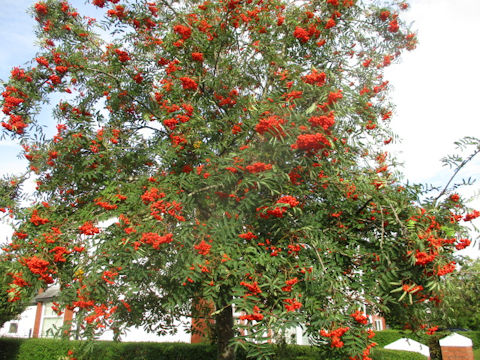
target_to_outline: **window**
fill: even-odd
[[[49,302],[50,303],[44,303],[43,316],[42,326],[41,337],[52,337],[57,329],[63,325],[63,316],[59,316],[52,308],[53,303]]]
[[[9,328],[9,329],[8,333],[11,334],[16,334],[18,331],[18,323],[10,323]]]
[[[302,343],[301,345],[313,345],[313,343],[310,337],[307,333],[302,331],[302,335],[301,339]]]
[[[383,324],[382,320],[378,319],[376,320],[375,321],[375,330],[379,331],[382,330],[383,330]]]
[[[287,330],[286,328],[284,335],[284,339],[287,344],[296,344],[296,328],[288,328]]]

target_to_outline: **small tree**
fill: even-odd
[[[475,309],[467,305],[475,302],[475,277],[477,272],[476,266],[477,262],[459,255],[455,259],[461,267],[461,271],[449,273],[448,276],[442,276],[442,281],[434,285],[438,288],[437,295],[407,308],[400,302],[390,304],[384,314],[391,327],[402,329],[425,329],[428,323],[437,325],[427,328],[427,333],[432,334],[439,328],[476,328]],[[442,160],[443,166],[451,168],[452,174],[443,186],[436,187],[429,185],[424,187],[424,201],[435,207],[445,207],[445,202],[454,203],[457,209],[466,207],[461,203],[461,199],[457,192],[461,187],[474,185],[476,179],[471,177],[465,178],[460,181],[454,181],[466,166],[472,163],[480,151],[480,139],[467,136],[455,142],[457,153],[446,156]],[[465,250],[472,242],[469,238],[462,238],[462,233],[457,233],[457,239],[455,243],[455,250]],[[472,210],[472,212],[466,215],[462,220],[469,223],[478,216],[478,211]],[[478,233],[478,228],[471,223],[464,230],[464,234],[473,231]],[[449,237],[454,235],[453,228],[444,233]],[[452,221],[458,220],[459,216],[452,213]],[[429,230],[426,235],[431,235]],[[443,240],[453,242],[453,239],[449,240]],[[450,196],[445,199],[446,194]]]
[[[434,308],[435,322],[441,326],[447,328],[456,328],[474,330],[480,330],[480,316],[477,311],[480,300],[479,290],[480,270],[480,262],[478,260],[465,259],[459,271],[451,275],[445,290],[443,302],[438,307]]]
[[[14,68],[3,93],[4,130],[13,138],[20,139],[37,185],[32,206],[10,205],[17,224],[12,241],[5,249],[18,268],[12,275],[26,282],[11,284],[10,297],[20,297],[28,285],[57,283],[61,286],[60,305],[74,310],[85,335],[94,337],[107,326],[119,333],[127,326],[137,325],[160,334],[172,330],[174,320],[187,315],[214,319],[219,359],[233,359],[235,346],[246,347],[252,357],[269,357],[268,339],[301,324],[315,343],[334,356],[367,359],[373,341],[363,309],[366,303],[376,312],[397,298],[405,305],[434,297],[441,277],[454,269],[452,254],[458,241],[454,236],[461,228],[459,221],[477,217],[477,213],[465,215],[458,198],[444,196],[437,206],[421,203],[422,188],[401,184],[393,162],[384,149],[393,136],[387,126],[391,113],[383,71],[403,50],[415,48],[415,35],[407,31],[399,15],[407,3],[342,0],[290,2],[280,0],[214,1],[196,2],[93,0],[95,6],[106,9],[105,40],[94,33],[96,22],[82,16],[65,1],[47,0],[34,5],[41,50],[28,68]],[[49,98],[56,102],[53,114],[58,132],[51,140],[39,135],[38,107]],[[242,315],[235,321],[234,310]]]

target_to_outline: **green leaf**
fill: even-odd
[[[314,110],[315,112],[315,110],[317,106],[317,102],[316,104],[315,102],[311,104],[306,111],[307,116],[308,115],[312,113]]]

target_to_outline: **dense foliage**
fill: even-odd
[[[16,229],[12,240],[4,249],[9,265],[10,301],[20,300],[29,291],[57,283],[62,287],[56,310],[74,309],[77,326],[64,328],[91,337],[110,327],[119,337],[126,326],[137,325],[158,333],[174,331],[180,316],[205,317],[216,321],[211,337],[218,345],[220,359],[234,359],[234,346],[245,348],[252,357],[267,357],[271,349],[267,340],[281,336],[286,329],[303,324],[312,341],[335,357],[367,360],[374,341],[363,308],[379,312],[395,301],[421,310],[427,301],[440,301],[437,290],[443,276],[454,270],[453,251],[469,245],[462,232],[463,223],[479,216],[479,212],[467,213],[459,196],[445,192],[437,202],[422,201],[422,188],[403,184],[386,149],[393,136],[387,128],[392,109],[387,97],[388,85],[382,70],[398,58],[403,50],[415,48],[415,37],[400,20],[407,3],[394,1],[317,0],[300,2],[277,0],[148,1],[93,0],[92,5],[105,10],[102,37],[95,34],[97,22],[78,13],[67,1],[45,0],[33,5],[41,49],[28,68],[14,67],[2,93],[3,131],[22,144],[36,188],[28,204],[22,201],[19,188],[25,177],[9,179],[2,194],[2,209],[9,214]],[[51,138],[41,136],[38,111],[49,98],[54,104],[53,118],[58,132]]]
[[[448,282],[445,287],[444,300],[439,306],[432,309],[434,313],[436,323],[445,328],[480,330],[480,314],[477,312],[480,304],[480,260],[465,259],[461,264],[461,269],[450,277]]]

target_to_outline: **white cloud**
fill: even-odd
[[[404,141],[400,146],[395,147],[395,151],[400,152],[399,156],[405,163],[405,171],[407,178],[417,182],[428,181],[441,173],[440,158],[454,151],[453,142],[465,136],[480,136],[480,117],[477,110],[478,94],[477,88],[480,81],[480,69],[476,64],[480,54],[480,48],[476,45],[478,41],[478,23],[480,23],[480,2],[473,0],[459,0],[454,2],[449,0],[416,0],[412,2],[409,18],[415,19],[412,28],[418,30],[419,44],[416,50],[404,56],[402,64],[393,66],[386,74],[394,88],[394,102],[397,106],[396,115],[391,125]]]

